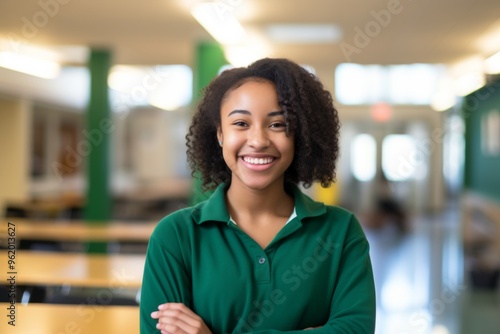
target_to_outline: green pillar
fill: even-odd
[[[197,103],[201,97],[201,92],[217,75],[222,66],[228,64],[221,46],[216,43],[210,42],[200,42],[196,48],[196,62],[194,72],[194,92],[195,102]],[[198,177],[193,180],[193,187],[191,199],[191,204],[193,205],[206,199],[210,196],[210,192],[203,192],[201,188],[201,181]]]
[[[112,121],[108,93],[108,85],[107,83],[108,75],[111,65],[111,55],[109,51],[105,50],[93,49],[90,53],[88,65],[90,76],[90,92],[89,103],[87,113],[87,125],[83,135],[88,147],[87,164],[87,188],[86,205],[84,215],[86,221],[90,224],[104,224],[111,219],[112,202],[109,184],[109,138],[114,126]],[[102,253],[106,252],[106,243],[101,243],[89,242],[87,248],[89,253]]]
[[[196,102],[198,102],[201,96],[201,92],[217,75],[221,67],[228,64],[227,60],[225,58],[223,50],[219,44],[210,42],[200,42],[196,48],[196,62],[194,71],[194,94]]]

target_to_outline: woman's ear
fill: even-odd
[[[220,146],[222,146],[223,142],[223,136],[222,131],[220,127],[218,127],[217,130],[217,139],[219,143]]]

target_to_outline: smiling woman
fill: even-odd
[[[327,186],[333,182],[338,151],[339,121],[331,96],[314,76],[293,62],[283,59],[262,59],[249,66],[225,71],[208,86],[187,135],[188,157],[193,173],[200,173],[205,188],[217,188],[209,199],[195,206],[178,211],[164,218],[157,226],[150,239],[144,273],[141,298],[141,333],[249,333],[270,334],[311,330],[317,333],[373,333],[375,321],[375,297],[368,243],[356,218],[346,210],[316,202],[302,193],[297,185],[310,186],[313,181]]]
[[[223,151],[223,157],[232,174],[232,186],[237,187],[241,186],[253,189],[262,189],[270,186],[277,181],[282,186],[284,179],[284,174],[293,160],[294,146],[293,136],[288,136],[286,132],[286,121],[278,101],[275,85],[267,81],[256,81],[256,79],[251,79],[232,91],[223,102],[221,108],[221,124],[218,130],[217,136]]]

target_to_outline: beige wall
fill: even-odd
[[[29,158],[31,127],[31,106],[28,102],[17,100],[0,100],[0,203],[0,212],[3,216],[6,201],[13,200],[23,200],[28,198],[29,194]]]

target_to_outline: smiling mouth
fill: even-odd
[[[261,158],[243,157],[242,159],[246,162],[250,164],[257,165],[263,165],[272,163],[276,158],[272,157]]]

